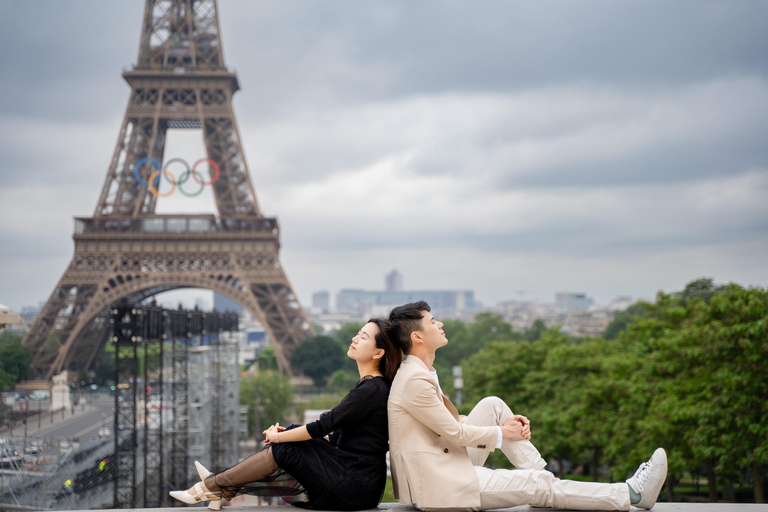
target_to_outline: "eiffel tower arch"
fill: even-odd
[[[93,217],[75,218],[75,255],[22,343],[33,351],[32,376],[47,379],[63,370],[94,369],[109,333],[108,306],[123,298],[137,302],[163,291],[189,287],[210,289],[239,303],[261,322],[273,344],[281,371],[291,374],[290,353],[303,339],[315,333],[292,289],[279,258],[280,241],[278,219],[261,214],[247,168],[231,101],[239,86],[237,75],[224,65],[216,0],[146,0],[137,64],[122,75],[131,89],[119,136]],[[192,197],[204,186],[211,186],[218,214],[196,215],[156,214],[157,199],[169,193],[161,191],[161,183]],[[192,129],[202,131],[207,157],[184,170],[180,159],[163,160],[168,129]],[[166,168],[173,164],[179,180]]]

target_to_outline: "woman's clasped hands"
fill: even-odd
[[[285,427],[280,426],[278,422],[262,432],[266,437],[265,443],[279,444],[279,433],[285,430]]]

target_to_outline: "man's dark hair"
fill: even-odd
[[[389,320],[393,334],[392,338],[400,347],[406,355],[410,353],[412,346],[411,333],[420,329],[420,324],[423,317],[423,313],[431,311],[430,306],[424,301],[418,301],[393,308],[389,316]]]

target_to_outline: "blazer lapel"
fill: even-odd
[[[447,396],[443,395],[442,399],[445,406],[452,415],[458,422],[459,418],[459,415],[457,410],[454,405],[448,398]]]

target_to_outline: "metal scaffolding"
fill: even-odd
[[[135,381],[138,377],[138,352],[137,348],[142,341],[143,310],[127,304],[121,304],[112,310],[113,326],[113,334],[112,341],[115,345],[115,361],[116,379],[114,425],[115,429],[114,442],[114,481],[113,496],[115,508],[135,508],[135,493],[137,480],[136,453],[136,438],[137,386]]]
[[[153,306],[139,306],[122,303],[112,309],[113,335],[116,356],[115,429],[113,481],[114,508],[159,507],[166,503],[167,488],[186,489],[190,477],[189,452],[205,460],[202,455],[212,454],[217,465],[225,467],[237,460],[237,417],[228,413],[236,410],[238,399],[236,349],[226,337],[227,332],[237,330],[237,316],[233,314],[205,313],[198,311],[172,311]],[[165,361],[164,344],[170,345],[170,361]],[[139,368],[139,351],[143,352],[143,373]],[[170,436],[169,449],[163,441],[163,435]],[[195,422],[189,423],[194,414]]]
[[[169,457],[170,463],[169,486],[174,489],[186,488],[188,460],[187,454],[189,422],[188,371],[188,349],[192,339],[191,328],[192,322],[188,312],[171,312],[171,323],[175,332],[183,333],[183,337],[174,339],[171,351],[170,372],[170,426],[169,433],[171,437]]]
[[[161,332],[161,337],[157,339],[147,339],[145,344],[144,363],[144,381],[141,389],[145,396],[144,405],[144,496],[144,508],[162,507],[166,494],[164,487],[163,459],[162,455],[163,417],[162,412],[164,404],[163,397],[163,344],[168,336],[168,330],[165,324],[168,317],[168,312],[156,307],[149,307],[147,318],[150,332]]]

